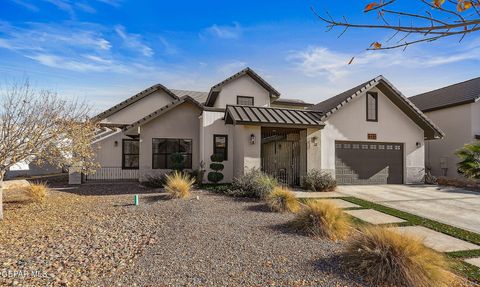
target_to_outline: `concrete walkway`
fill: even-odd
[[[352,196],[377,203],[434,220],[474,232],[480,233],[480,193],[473,192],[458,188],[425,185],[350,185],[348,186],[338,186],[337,192],[346,196]]]

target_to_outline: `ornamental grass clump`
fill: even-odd
[[[421,240],[413,237],[402,235],[388,228],[375,226],[362,228],[359,233],[349,239],[347,249],[345,256],[345,264],[347,268],[358,273],[374,286],[404,286],[439,287],[456,286],[455,277],[450,271],[447,260],[443,255],[435,251],[424,246]]]
[[[266,201],[271,210],[278,212],[291,212],[295,213],[300,209],[300,205],[293,192],[286,188],[278,186],[266,197]]]
[[[186,198],[190,196],[191,192],[190,192],[192,187],[195,182],[189,175],[175,170],[172,174],[166,175],[165,191],[169,194],[171,198]]]
[[[45,183],[33,183],[35,184],[30,184],[27,188],[26,186],[26,191],[31,200],[37,203],[44,203],[47,195],[48,187]]]
[[[318,200],[311,200],[306,203],[306,207],[301,210],[293,221],[292,226],[297,230],[311,237],[328,238],[334,240],[344,239],[350,233],[351,229],[350,219],[348,215],[344,213],[341,209],[331,202]]]

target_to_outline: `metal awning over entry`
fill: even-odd
[[[321,120],[322,113],[317,111],[293,109],[276,108],[252,106],[234,105],[227,105],[225,112],[225,124],[237,124],[278,126],[299,127],[322,127],[325,125]]]

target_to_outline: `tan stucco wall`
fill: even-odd
[[[231,182],[233,178],[234,144],[234,140],[233,125],[225,125],[223,118],[225,113],[221,112],[204,111],[201,117],[201,125],[200,136],[201,140],[200,151],[200,160],[204,162],[206,171],[204,178],[208,182],[207,175],[210,170],[209,166],[211,162],[210,158],[213,153],[213,134],[228,135],[228,159],[222,163],[224,165],[224,169],[222,172],[224,176],[223,182]]]
[[[233,145],[234,147],[234,161],[233,172],[234,176],[240,176],[249,170],[253,168],[261,168],[261,126],[251,126],[235,125],[234,128],[234,137],[235,137]],[[251,144],[250,140],[252,133],[255,137],[255,144]]]
[[[214,107],[223,108],[227,105],[237,105],[237,96],[245,96],[254,97],[254,106],[270,106],[270,99],[269,92],[260,85],[248,75],[243,76],[230,82],[223,86],[220,93],[217,98],[215,102]]]
[[[166,173],[166,170],[152,169],[152,138],[159,138],[192,139],[192,168],[196,170],[199,166],[200,128],[199,130],[200,121],[199,117],[201,113],[200,109],[195,105],[189,102],[186,102],[145,124],[140,127],[140,181],[145,180],[146,175]]]
[[[327,119],[325,128],[321,132],[321,165],[322,169],[335,174],[335,140],[360,141],[368,141],[367,136],[368,132],[377,134],[377,140],[374,142],[393,142],[404,143],[404,183],[418,183],[423,179],[424,171],[424,131],[419,127],[394,104],[380,91],[376,87],[370,90],[378,93],[378,122],[370,122],[366,121],[366,103],[365,92],[354,99]],[[421,148],[416,147],[417,142],[421,142]]]
[[[126,124],[130,124],[159,109],[167,104],[175,100],[163,91],[161,90],[153,93],[130,105],[106,118],[101,123],[111,123]]]
[[[122,139],[126,139],[130,138],[126,136],[121,132],[104,139],[104,140],[98,142],[93,145],[94,149],[96,150],[96,154],[95,161],[99,163],[101,167],[105,168],[110,167],[122,168]],[[117,142],[117,145],[114,143]]]
[[[426,142],[426,165],[430,167],[433,175],[438,176],[461,177],[457,172],[456,164],[458,161],[455,151],[459,149],[466,143],[474,141],[474,134],[480,132],[480,106],[478,102],[473,104],[466,104],[425,113],[429,118],[439,126],[445,134],[444,138],[438,140]],[[447,169],[445,174],[441,167],[446,167]]]

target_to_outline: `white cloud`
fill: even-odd
[[[35,54],[27,57],[32,59],[46,66],[68,70],[80,72],[104,72],[109,71],[119,73],[124,73],[128,72],[128,68],[120,64],[116,64],[98,57],[94,56],[88,56],[81,60],[64,57],[51,54]]]
[[[473,47],[460,47],[455,51],[449,50],[447,55],[443,53],[439,54],[426,53],[425,51],[417,50],[411,52],[395,51],[364,51],[357,55],[334,51],[324,47],[310,46],[303,50],[293,51],[288,55],[287,60],[293,63],[297,70],[310,77],[325,76],[332,81],[353,73],[360,73],[366,69],[376,69],[378,70],[396,66],[404,68],[427,68],[469,60],[476,60],[480,59],[480,45]],[[353,56],[354,58],[352,65],[347,64]]]
[[[242,28],[238,22],[234,22],[233,25],[219,25],[215,24],[207,28],[206,31],[209,34],[219,38],[226,39],[235,39],[240,37],[242,33]]]
[[[13,2],[20,6],[21,6],[32,11],[37,12],[39,11],[38,7],[33,4],[28,2],[29,1],[19,0],[10,0]]]
[[[117,25],[115,28],[115,32],[121,37],[123,41],[125,46],[128,47],[133,50],[139,50],[145,56],[150,57],[154,55],[154,51],[150,47],[143,43],[140,35],[127,33],[125,29],[126,28],[121,25]]]

